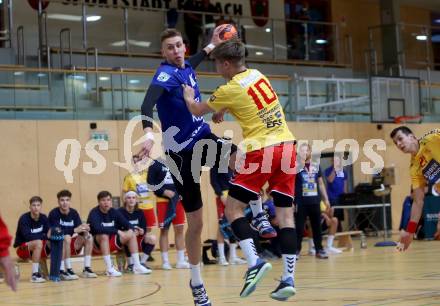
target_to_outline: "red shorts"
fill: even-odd
[[[221,197],[216,197],[216,202],[217,212],[218,220],[221,220],[223,218],[224,214],[225,206],[222,200],[221,201]]]
[[[159,224],[159,227],[162,228],[164,227],[164,220],[165,220],[169,201],[158,201],[157,204],[157,212]],[[176,215],[172,222],[173,225],[184,225],[185,223],[185,214],[183,206],[181,201],[179,200],[176,206]]]
[[[295,183],[295,173],[296,147],[294,143],[283,143],[258,150],[246,153],[244,162],[238,171],[231,183],[252,191],[256,193],[260,193],[260,191],[266,182],[270,183],[267,192],[277,192],[290,197],[294,197]],[[266,159],[263,160],[264,155],[266,155]],[[271,158],[270,153],[273,153]]]
[[[31,259],[32,257],[32,251],[29,250],[27,243],[23,243],[18,247],[16,248],[16,252],[19,258],[25,260]],[[41,258],[48,258],[50,253],[50,251],[46,244],[48,242],[45,240],[43,240],[43,246],[41,254]]]
[[[110,253],[116,253],[122,250],[122,246],[120,244],[118,237],[118,235],[109,235],[109,248]],[[101,252],[100,247],[98,243],[95,238],[94,243],[94,245],[92,253],[92,255],[101,255]]]
[[[154,210],[154,208],[150,208],[152,209],[142,209],[146,220],[146,224],[148,230],[148,228],[153,228],[153,227],[157,226],[156,216]]]

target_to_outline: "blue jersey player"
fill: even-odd
[[[218,157],[221,149],[222,156],[225,151],[225,147],[220,139],[212,133],[209,126],[202,117],[193,116],[189,111],[184,100],[182,85],[189,85],[195,90],[195,100],[201,101],[200,91],[197,82],[196,74],[194,70],[200,63],[215,47],[220,41],[218,37],[219,28],[215,28],[211,42],[204,49],[187,60],[184,58],[186,49],[182,39],[182,34],[174,29],[168,29],[161,33],[161,51],[165,60],[158,68],[145,97],[142,107],[142,115],[152,118],[154,104],[156,105],[163,132],[163,141],[167,157],[167,165],[171,172],[174,183],[178,193],[182,197],[182,201],[188,222],[188,228],[186,234],[186,244],[191,270],[191,277],[190,286],[192,290],[195,305],[200,306],[212,305],[204,288],[200,272],[202,217],[202,202],[199,177],[202,165],[206,165],[218,167],[219,163]],[[143,127],[147,139],[140,154],[141,157],[149,155],[154,143],[154,137],[152,131],[152,121],[143,120]],[[197,142],[201,140],[215,144],[215,148],[213,156],[206,154],[205,150],[199,150]],[[231,150],[231,143],[227,149]],[[211,160],[211,165],[206,160]],[[225,154],[228,158],[230,154]]]

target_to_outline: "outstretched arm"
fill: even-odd
[[[211,108],[210,108],[207,102],[203,102],[197,103],[194,99],[194,89],[190,86],[183,84],[182,83],[184,98],[189,111],[194,115],[197,116],[203,116],[203,115],[215,111]]]

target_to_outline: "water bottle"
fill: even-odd
[[[367,248],[367,244],[366,237],[364,233],[362,233],[360,238],[361,240],[361,246],[360,244],[361,249],[365,249]]]

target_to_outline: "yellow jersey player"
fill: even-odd
[[[138,205],[139,209],[143,210],[147,224],[147,231],[151,230],[156,224],[156,217],[154,211],[154,197],[153,192],[148,189],[147,179],[148,173],[147,169],[142,169],[142,161],[137,155],[133,156],[134,170],[132,173],[127,174],[124,178],[122,189],[123,193],[127,193],[129,191],[135,191],[138,195]]]
[[[432,186],[432,193],[437,196],[440,192],[440,130],[434,130],[425,135],[419,140],[407,126],[400,126],[392,131],[390,136],[395,144],[402,152],[411,154],[410,174],[414,198],[412,207],[410,220],[406,230],[401,233],[400,243],[403,250],[407,249],[412,241],[415,232],[422,213],[425,193],[424,189],[428,186]]]
[[[293,218],[293,202],[295,179],[294,168],[296,155],[295,144],[295,139],[288,128],[280,102],[269,81],[262,73],[254,69],[247,69],[244,62],[245,52],[244,44],[239,39],[233,39],[220,43],[211,54],[215,61],[217,71],[227,80],[226,84],[218,88],[207,102],[199,103],[195,101],[193,88],[184,85],[184,97],[188,108],[196,117],[211,112],[217,112],[212,116],[215,122],[221,122],[224,112],[228,111],[236,118],[242,129],[244,140],[244,160],[241,166],[237,169],[238,173],[231,182],[225,209],[225,213],[234,233],[240,241],[240,246],[246,257],[248,265],[244,286],[240,294],[241,297],[246,297],[254,291],[257,284],[271,268],[271,264],[258,257],[253,240],[253,231],[248,221],[244,216],[243,210],[249,202],[257,200],[259,196],[259,192],[265,183],[269,183],[268,189],[276,207],[276,214],[280,227],[279,237],[284,266],[284,269],[279,286],[270,294],[272,298],[283,301],[295,294],[294,275],[296,256],[296,234]]]

